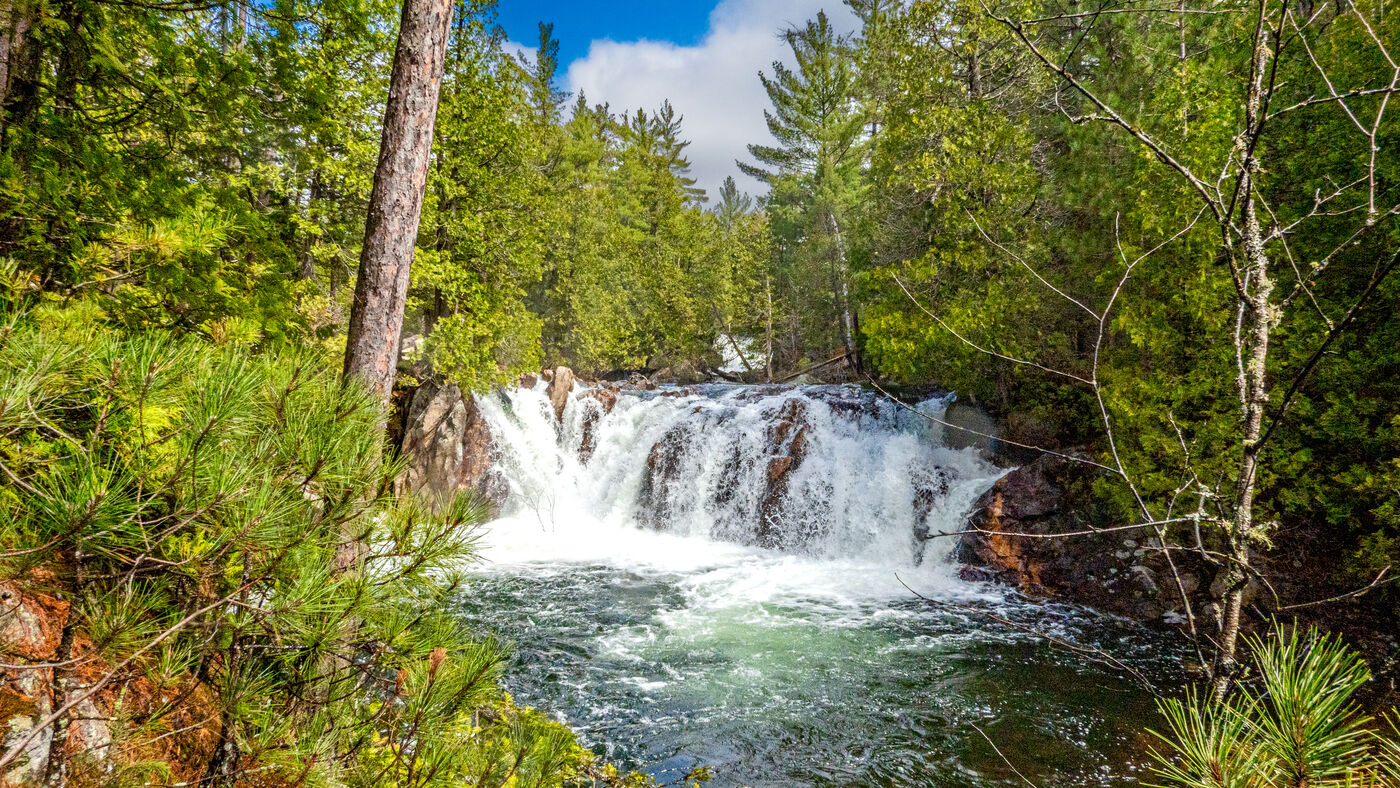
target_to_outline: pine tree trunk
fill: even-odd
[[[36,12],[35,4],[29,0],[0,0],[0,107],[4,107],[9,101],[11,86],[19,72],[24,70],[22,63],[29,46],[29,34],[35,20]]]
[[[767,301],[765,343],[765,382],[771,384],[773,380],[773,349],[774,345],[772,284],[769,276],[765,275],[765,293]]]
[[[453,7],[451,0],[405,0],[385,115],[379,159],[375,175],[347,341],[344,374],[362,379],[387,407],[394,380],[412,262],[424,196],[431,147]]]
[[[855,328],[849,290],[849,274],[845,244],[839,223],[833,210],[827,210],[827,218],[835,245],[836,267],[835,274],[837,278],[835,295],[840,316],[841,338],[848,362],[853,365],[858,373],[862,370],[862,365],[855,342]]]

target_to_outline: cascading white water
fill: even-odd
[[[609,413],[581,387],[571,395],[559,424],[541,382],[535,389],[511,389],[480,401],[496,445],[497,467],[511,484],[506,523],[497,524],[497,544],[513,541],[502,529],[535,529],[552,538],[554,548],[591,553],[601,539],[615,550],[630,531],[649,530],[680,537],[779,550],[814,558],[857,560],[898,568],[945,564],[954,539],[924,539],[930,533],[955,531],[968,507],[1000,474],[973,451],[942,447],[942,428],[918,415],[850,387],[754,388],[718,385],[671,391],[623,392]],[[918,409],[937,417],[951,398],[921,402]]]
[[[984,734],[1014,745],[1009,752],[1038,784],[1083,788],[1123,788],[1136,783],[1105,766],[1151,713],[1151,696],[1131,692],[1078,659],[1059,661],[1019,627],[998,625],[1017,618],[1055,628],[1062,641],[1096,637],[1095,622],[1062,610],[1046,622],[1043,608],[987,585],[960,580],[950,555],[955,539],[924,539],[930,533],[959,531],[965,510],[1001,473],[972,451],[947,448],[939,427],[851,387],[703,387],[683,390],[621,392],[611,410],[601,405],[612,393],[576,389],[558,421],[543,384],[479,399],[495,443],[496,469],[512,488],[503,516],[485,529],[482,565],[474,569],[460,603],[469,622],[519,644],[508,682],[516,697],[558,715],[611,757],[670,783],[698,762],[716,767],[716,786],[879,785],[931,788],[1006,788],[1023,783],[985,743]],[[943,412],[947,399],[919,405],[930,416]],[[1122,632],[1105,633],[1122,652]]]

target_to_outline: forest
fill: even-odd
[[[899,399],[945,390],[985,411],[1018,464],[1049,455],[1091,467],[1093,480],[1070,491],[1088,531],[1131,533],[1157,553],[1180,604],[1167,622],[1185,678],[1159,699],[1145,785],[1218,787],[1400,786],[1395,682],[1400,660],[1400,206],[1400,6],[1380,0],[844,0],[860,25],[848,32],[824,12],[779,32],[784,55],[761,73],[769,138],[753,140],[733,171],[763,184],[763,194],[697,186],[683,114],[674,106],[618,107],[562,91],[558,39],[542,21],[533,55],[512,51],[491,0],[0,0],[0,688],[0,785],[656,786],[656,775],[506,691],[513,646],[455,616],[494,514],[475,494],[428,502],[395,484],[412,461],[397,445],[408,390],[429,377],[483,397],[562,366],[588,381],[764,386],[842,383]],[[665,785],[706,782],[712,771],[699,762]]]

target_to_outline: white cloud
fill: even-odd
[[[512,56],[523,57],[528,63],[534,63],[538,53],[538,47],[519,43],[506,39],[501,44],[501,50],[505,53]]]
[[[769,102],[757,75],[760,70],[770,73],[773,60],[791,61],[779,34],[785,28],[801,24],[824,8],[840,32],[854,31],[857,21],[840,0],[723,0],[710,15],[710,30],[699,44],[687,47],[660,41],[615,42],[606,39],[592,42],[588,55],[569,65],[566,80],[569,91],[584,90],[590,103],[608,102],[616,112],[656,108],[667,98],[684,118],[683,133],[693,144],[686,150],[693,163],[692,175],[713,196],[727,175],[735,176],[742,189],[756,193],[767,190],[763,184],[739,174],[734,159],[748,160],[746,145],[771,141],[762,115]]]

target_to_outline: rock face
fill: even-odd
[[[488,425],[472,397],[463,393],[456,384],[430,381],[420,386],[413,394],[403,433],[402,450],[409,459],[408,468],[395,484],[401,494],[412,492],[423,496],[435,506],[443,505],[460,491],[475,491],[496,511],[504,501],[509,489],[504,480],[492,467],[493,445]]]
[[[93,693],[91,688],[108,676],[113,667],[102,659],[91,641],[80,634],[63,635],[69,620],[69,603],[19,582],[0,583],[0,704],[0,752],[11,750],[55,710],[72,701],[76,704],[54,724],[46,726],[25,745],[19,756],[0,772],[0,788],[17,788],[47,784],[96,785],[110,782],[117,765],[158,759],[171,765],[170,781],[175,784],[196,784],[218,742],[218,711],[210,689],[190,675],[184,676],[180,687],[159,689],[140,671],[127,671]],[[114,749],[112,720],[149,717],[159,713],[171,733],[123,743]]]
[[[53,661],[58,652],[63,628],[70,608],[66,602],[41,594],[24,592],[14,583],[0,584],[0,654],[9,666],[0,670],[0,750],[7,751],[54,710],[55,680],[53,667],[26,667],[26,663],[42,664]],[[6,787],[40,783],[43,779],[54,737],[54,729],[50,727],[40,732],[25,748],[23,754],[0,775],[0,786]]]
[[[548,381],[547,394],[554,408],[556,419],[562,420],[565,408],[576,379],[572,370],[567,367],[558,366],[547,377]]]
[[[807,458],[810,427],[806,404],[792,398],[766,414],[761,451],[751,452],[736,444],[732,446],[709,502],[720,513],[715,534],[721,538],[742,544],[773,549],[801,550],[821,534],[799,530],[789,531],[781,528],[791,478]],[[675,502],[693,499],[695,480],[691,474],[696,464],[691,454],[705,428],[704,422],[683,422],[671,428],[650,448],[642,488],[642,519],[651,527],[664,530],[670,523]],[[678,389],[675,395],[684,397],[685,389]]]
[[[957,557],[965,563],[964,576],[1014,584],[1029,594],[1059,597],[1142,620],[1160,619],[1168,610],[1181,607],[1175,580],[1161,563],[1161,551],[1147,550],[1150,533],[1122,531],[1054,538],[1055,534],[1093,530],[1080,508],[1099,468],[1047,454],[1001,478],[974,506],[967,522],[968,533],[961,534]]]
[[[787,400],[779,411],[776,420],[768,429],[768,445],[772,447],[773,454],[767,461],[767,473],[768,485],[761,507],[757,533],[757,543],[762,547],[775,549],[784,547],[784,533],[774,525],[778,520],[777,516],[788,491],[788,480],[792,473],[802,465],[807,453],[807,437],[810,427],[806,420],[806,405],[797,400]]]
[[[579,449],[579,459],[586,464],[591,457],[596,446],[596,428],[600,420],[611,412],[616,405],[622,389],[617,384],[605,383],[588,389],[578,396],[584,408],[580,426],[581,434]]]

